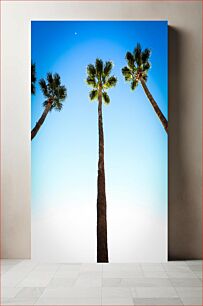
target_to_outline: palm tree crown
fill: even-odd
[[[131,89],[133,90],[137,87],[138,83],[141,78],[146,82],[148,76],[148,72],[151,66],[149,60],[151,53],[150,49],[147,48],[142,51],[141,45],[138,43],[133,52],[134,53],[128,52],[126,53],[127,67],[126,65],[123,69],[122,67],[122,73],[124,76],[126,81],[129,81],[131,84]]]
[[[106,91],[107,90],[115,86],[117,82],[117,78],[113,75],[114,76],[110,76],[113,67],[113,63],[110,61],[106,61],[104,64],[102,60],[97,58],[95,62],[95,65],[91,64],[90,63],[87,67],[87,75],[88,75],[86,80],[87,84],[91,86],[93,89],[89,94],[90,100],[94,100],[99,98],[98,97],[100,93],[101,92],[103,100],[105,104],[109,104],[110,102],[110,98]]]
[[[149,60],[151,51],[147,47],[146,49],[142,51],[141,45],[138,43],[133,52],[134,53],[128,52],[126,53],[127,67],[126,65],[123,69],[122,67],[122,73],[126,81],[130,82],[131,86],[132,91],[133,90],[138,86],[139,80],[141,84],[145,93],[153,108],[155,112],[162,124],[167,134],[168,132],[168,122],[158,105],[154,99],[147,86],[146,83],[148,75],[148,72],[151,66]]]
[[[51,73],[47,73],[47,77],[46,80],[42,78],[39,82],[39,84],[41,88],[43,94],[46,99],[43,104],[44,108],[45,106],[46,108],[47,104],[51,103],[50,111],[53,109],[60,111],[62,109],[63,105],[63,103],[62,103],[65,99],[67,95],[67,90],[65,86],[63,85],[61,85],[61,81],[60,77],[58,73],[53,74]],[[47,83],[46,81],[47,79]]]
[[[36,90],[35,84],[36,80],[36,67],[35,63],[31,63],[31,93],[34,94],[35,94]]]

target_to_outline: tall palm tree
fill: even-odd
[[[116,76],[110,76],[112,70],[113,64],[110,60],[104,63],[101,59],[96,59],[95,65],[89,64],[87,67],[87,84],[93,88],[89,94],[90,100],[98,100],[98,119],[99,141],[99,155],[98,166],[97,189],[97,262],[108,262],[108,255],[107,232],[106,204],[105,178],[104,159],[104,134],[103,130],[102,107],[102,101],[106,104],[110,104],[110,98],[106,91],[107,90],[115,86],[117,82]]]
[[[61,80],[59,74],[56,73],[52,75],[52,73],[47,73],[47,82],[42,78],[39,82],[39,84],[44,96],[46,99],[43,104],[44,108],[42,115],[31,132],[31,140],[35,137],[45,120],[48,113],[53,109],[60,111],[63,107],[63,103],[62,103],[65,99],[67,95],[67,90],[65,86],[61,84]]]
[[[36,80],[36,67],[35,63],[31,63],[31,93],[34,94],[35,94],[36,90],[35,84]]]
[[[141,45],[138,43],[133,52],[134,53],[128,52],[126,53],[127,67],[126,65],[123,69],[122,67],[122,73],[125,78],[125,80],[130,82],[131,84],[131,89],[134,90],[138,85],[140,81],[145,93],[161,122],[166,132],[168,133],[168,122],[150,92],[146,84],[148,76],[148,72],[151,66],[149,60],[151,52],[147,47],[145,50],[142,50]]]

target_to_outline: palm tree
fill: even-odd
[[[53,109],[60,111],[63,107],[63,103],[62,103],[65,99],[67,95],[67,90],[65,86],[61,84],[61,80],[59,74],[56,73],[52,75],[52,73],[47,73],[47,82],[42,78],[39,82],[39,84],[44,96],[46,99],[43,104],[44,108],[42,115],[31,132],[31,140],[35,137],[43,123],[44,123],[46,117],[49,112]]]
[[[97,189],[97,262],[108,262],[108,256],[107,233],[106,203],[105,179],[104,158],[104,134],[103,130],[102,107],[102,101],[106,104],[110,104],[110,98],[106,91],[107,90],[115,86],[117,82],[116,76],[110,76],[113,65],[113,63],[109,61],[103,63],[102,59],[96,59],[95,65],[89,64],[87,67],[87,84],[93,88],[89,94],[90,100],[98,100],[98,119],[99,141],[99,155],[98,166]]]
[[[166,132],[168,133],[168,122],[150,92],[146,84],[148,76],[148,72],[151,66],[149,60],[151,52],[148,48],[142,51],[141,45],[138,43],[133,52],[134,53],[128,52],[126,53],[127,67],[126,65],[123,69],[122,67],[122,73],[125,78],[125,80],[130,82],[131,84],[131,89],[134,90],[138,85],[140,81],[145,93],[149,100],[155,112],[159,118]]]
[[[31,63],[31,93],[34,94],[35,94],[36,90],[35,84],[36,80],[36,67],[35,63]]]

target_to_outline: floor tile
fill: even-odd
[[[42,279],[35,279],[22,281],[20,284],[21,287],[47,287],[48,283],[49,285],[50,280],[49,278],[46,278]]]
[[[45,288],[41,287],[37,288],[39,287],[25,287],[20,290],[16,296],[16,298],[29,298],[29,297],[33,298],[37,297],[38,298],[41,296],[44,291]]]
[[[149,306],[163,305],[161,306],[166,305],[183,305],[183,304],[180,298],[134,298],[134,305],[151,305]]]
[[[81,273],[82,272],[91,271],[102,272],[102,265],[104,264],[100,263],[95,263],[91,264],[92,263],[88,264],[82,264],[80,268]]]
[[[102,278],[85,278],[79,277],[79,278],[75,280],[75,286],[84,287],[101,287],[102,285]]]
[[[52,278],[53,278],[54,272],[31,272],[28,276],[23,279],[18,285],[18,286],[25,287],[46,287]]]
[[[70,287],[68,288],[49,289],[45,289],[45,290],[41,297],[56,298],[62,298],[66,297],[73,298],[81,298],[92,297],[97,298],[101,297],[101,288],[93,287]]]
[[[82,264],[60,264],[58,268],[58,271],[66,271],[64,272],[74,271],[79,272],[81,270]]]
[[[55,277],[48,283],[47,288],[62,288],[71,287],[75,284],[76,280],[77,279],[65,278],[57,278]]]
[[[183,278],[181,279],[186,278],[197,278],[197,276],[192,272],[172,271],[167,271],[167,274],[169,278]]]
[[[183,303],[183,305],[188,305],[192,306],[199,305],[203,305],[203,302],[201,297],[194,297],[190,298],[186,297],[182,297],[181,299]]]
[[[191,266],[192,265],[202,265],[202,260],[188,260],[186,261],[185,261],[187,265]]]
[[[12,306],[16,305],[14,306],[19,305],[27,305],[25,306],[35,305],[36,301],[37,303],[38,298],[36,297],[31,297],[27,298],[13,298],[8,300],[4,305],[14,305]]]
[[[103,287],[102,290],[102,299],[105,298],[126,298],[131,297],[131,292],[130,288],[116,287]]]
[[[33,272],[55,272],[59,269],[60,265],[58,264],[38,264],[33,270]]]
[[[135,278],[142,277],[144,276],[143,272],[139,271],[121,271],[117,270],[119,271],[103,271],[103,277],[106,278]]]
[[[169,265],[171,264],[167,265],[169,264],[163,264],[164,270],[168,272],[191,272],[191,270],[189,266],[185,264],[183,265],[173,264]]]
[[[172,285],[172,286],[177,287],[200,287],[202,283],[200,279],[196,278],[188,278],[190,279],[184,278],[171,278],[169,279]]]
[[[166,272],[164,271],[145,271],[143,272],[144,276],[144,277],[149,278],[147,277],[152,278],[168,278],[168,276]]]
[[[133,301],[134,300],[130,297],[126,298],[102,298],[102,305],[106,305],[111,306],[109,305],[122,306],[120,305],[127,306],[134,305]]]
[[[69,297],[63,298],[57,297],[59,298],[47,298],[43,297],[39,299],[35,305],[79,305],[90,306],[88,305],[100,306],[101,304],[101,298],[67,298]]]
[[[175,297],[179,297],[177,293],[173,287],[136,287],[135,290],[135,297],[151,298],[168,297],[172,298]]]
[[[12,265],[13,266],[22,262],[24,260],[20,259],[0,259],[0,262],[1,266],[6,265]]]
[[[134,287],[171,287],[171,281],[170,283],[169,279],[151,278],[140,278],[132,279],[134,278],[131,278],[127,279],[122,279],[121,284],[121,286],[124,286],[125,283],[125,286]]]
[[[177,260],[175,261],[168,261],[165,263],[163,263],[163,265],[172,266],[183,266],[187,265],[186,261],[182,260],[184,261],[179,260],[181,261]]]
[[[141,264],[141,269],[142,267],[143,271],[160,272],[164,272],[165,271],[163,265],[161,264],[157,264],[159,263],[155,264],[145,263],[146,264]]]
[[[0,272],[1,275],[7,272],[13,268],[13,265],[3,265],[2,267],[1,265]]]
[[[102,287],[120,287],[121,285],[121,283],[122,279],[120,278],[102,278]]]
[[[61,270],[59,271],[58,269],[57,271],[54,275],[54,277],[59,278],[65,278],[76,279],[79,275],[79,271],[70,271],[72,270],[68,271],[67,270],[65,271]]]
[[[44,278],[51,278],[55,275],[55,271],[31,271],[27,276],[25,279],[29,279]]]
[[[2,286],[9,287],[16,286],[33,270],[36,265],[36,263],[21,261],[23,262],[21,262],[13,267],[13,268],[3,274],[1,278],[1,282]]]
[[[202,271],[200,272],[193,271],[193,272],[197,278],[202,279]]]
[[[87,271],[83,272],[80,272],[78,275],[78,277],[85,279],[91,279],[102,278],[102,271]]]
[[[1,298],[0,301],[0,305],[7,305],[5,304],[9,303],[9,299],[7,298]]]
[[[181,298],[184,297],[201,297],[202,295],[202,287],[176,287],[176,290],[178,294]]]
[[[103,264],[103,272],[115,272],[119,271],[124,272],[142,272],[142,269],[140,264],[136,263],[135,264],[131,263],[123,263],[125,264],[119,263],[109,263],[107,264]]]
[[[189,266],[190,270],[198,272],[201,272],[202,270],[202,265],[201,264],[199,265],[193,265]]]
[[[11,287],[2,287],[1,290],[1,297],[4,298],[14,298],[21,290],[21,288]]]

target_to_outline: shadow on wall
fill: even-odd
[[[192,125],[192,121],[185,120],[184,111],[188,103],[194,103],[194,101],[189,101],[185,99],[187,88],[185,83],[182,79],[186,72],[184,53],[185,51],[185,43],[188,34],[169,26],[169,114],[169,137],[168,144],[169,148],[168,165],[168,183],[169,181],[168,194],[168,256],[168,260],[195,259],[200,259],[202,254],[201,235],[202,231],[201,224],[201,204],[200,199],[201,195],[201,185],[194,188],[195,180],[191,185],[191,180],[196,174],[198,180],[199,174],[196,168],[194,169],[192,162],[188,163],[191,159],[189,155],[193,145],[193,140],[191,136],[188,132],[188,124]],[[199,193],[195,195],[197,189]],[[192,49],[190,51],[192,56]]]

